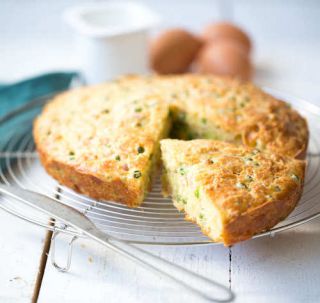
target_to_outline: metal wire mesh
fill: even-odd
[[[45,101],[35,102],[12,115],[0,121],[0,178],[0,182],[21,187],[42,193],[73,207],[85,214],[102,230],[117,238],[131,242],[151,244],[171,244],[176,245],[212,243],[200,230],[196,225],[184,220],[184,215],[176,210],[172,204],[171,200],[162,197],[160,178],[156,178],[152,190],[146,198],[142,206],[134,209],[112,202],[107,203],[89,198],[60,185],[45,173],[38,160],[32,136],[32,123],[34,116],[38,113]],[[301,100],[295,100],[271,91],[274,95],[289,102],[301,112],[308,119],[310,130],[310,138],[308,154],[308,167],[303,196],[293,213],[286,219],[269,231],[256,236],[267,235],[290,228],[308,221],[320,215],[320,128],[319,124],[320,108]],[[24,219],[49,229],[59,230],[73,234],[78,234],[75,230],[46,216],[39,212],[21,205],[15,201],[3,196],[0,202],[0,207]]]

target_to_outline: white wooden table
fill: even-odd
[[[50,251],[48,234],[44,229],[28,224],[0,210],[0,302],[117,302],[197,302],[162,279],[149,273],[110,251],[90,241],[82,239],[75,243],[70,273],[59,273],[46,258]],[[144,247],[153,253],[227,285],[237,294],[236,302],[320,302],[320,221],[316,220],[289,231],[278,234],[273,238],[262,238],[238,244],[230,249],[220,246],[176,247]],[[318,51],[320,45],[315,33],[317,29],[320,9],[316,1],[310,1],[308,6],[296,0],[281,6],[279,1],[269,1],[263,8],[252,1],[239,1],[235,6],[237,20],[253,34],[257,42],[255,57],[257,71],[255,81],[260,84],[273,87],[307,99],[320,105],[319,75],[320,63]],[[0,80],[11,80],[53,69],[72,68],[78,66],[70,45],[70,32],[59,23],[60,9],[76,1],[4,1],[0,2]],[[195,6],[193,0],[175,3],[147,0],[142,2],[153,4],[167,19],[163,26],[182,24],[195,29],[217,15],[214,1],[203,1],[201,6]],[[60,237],[57,242],[57,257],[62,263],[65,259],[67,239]],[[263,23],[261,12],[273,17]],[[302,25],[301,18],[306,21]],[[271,11],[275,6],[276,12]],[[291,34],[286,36],[288,30]]]

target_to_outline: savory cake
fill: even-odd
[[[216,242],[222,242],[226,245],[231,245],[239,241],[245,240],[262,231],[269,229],[282,220],[293,210],[301,195],[304,180],[305,162],[270,152],[261,152],[255,149],[218,141],[201,139],[189,141],[166,139],[161,141],[161,147],[164,170],[164,191],[172,196],[174,205],[180,210],[184,211],[187,219],[197,223],[201,228],[203,232]]]
[[[133,76],[125,77],[116,82],[122,87],[122,91],[140,98],[157,93],[165,102],[169,103],[173,125],[171,131],[171,137],[182,139],[192,139],[199,138],[212,139],[230,142],[256,148],[260,150],[269,150],[304,160],[308,141],[308,127],[304,118],[286,103],[271,96],[250,82],[242,82],[235,79],[204,75],[187,74],[176,76],[155,76],[145,77]]]
[[[118,201],[132,207],[140,205],[143,200],[146,191],[150,190],[153,168],[159,158],[159,140],[167,136],[169,128],[169,107],[156,96],[150,96],[143,99],[134,99],[129,96],[117,98],[109,85],[88,88],[84,88],[65,93],[57,97],[45,107],[42,113],[36,120],[34,124],[34,137],[41,161],[48,173],[62,184],[91,197],[98,199]]]
[[[34,124],[34,136],[37,149],[40,155],[40,159],[47,172],[64,185],[96,199],[119,201],[131,207],[139,206],[143,200],[145,192],[149,190],[151,177],[159,155],[159,140],[168,136],[183,139],[205,138],[219,140],[302,159],[305,157],[308,139],[308,128],[305,120],[287,104],[267,94],[253,84],[231,79],[204,75],[180,75],[178,76],[129,76],[104,84],[70,91],[56,97],[47,105]]]

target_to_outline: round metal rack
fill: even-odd
[[[184,245],[213,243],[204,235],[196,225],[184,220],[184,215],[176,210],[170,199],[162,198],[160,178],[156,178],[152,190],[146,198],[142,206],[134,209],[112,202],[98,201],[82,195],[60,185],[46,174],[39,161],[35,148],[32,136],[32,121],[46,102],[47,97],[30,103],[0,120],[0,182],[17,186],[39,192],[68,205],[75,208],[90,218],[99,228],[112,236],[129,242],[149,244]],[[290,216],[269,231],[260,234],[255,237],[270,235],[294,227],[320,216],[320,108],[305,101],[295,99],[271,90],[265,89],[275,96],[288,102],[309,120],[310,138],[307,161],[308,165],[303,196],[295,209]],[[22,205],[4,195],[0,200],[0,207],[13,214],[23,219],[51,230],[67,233],[77,236],[81,236],[77,231],[66,225],[44,215],[40,212]]]

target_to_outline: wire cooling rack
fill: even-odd
[[[204,235],[196,225],[184,220],[184,215],[174,208],[170,199],[163,198],[161,194],[161,185],[159,176],[154,182],[153,189],[146,198],[142,206],[132,209],[114,202],[104,202],[95,200],[77,193],[60,185],[47,175],[41,166],[36,152],[32,136],[32,123],[35,116],[40,112],[43,105],[47,102],[48,98],[43,98],[30,103],[26,106],[14,112],[0,120],[0,182],[39,192],[75,208],[90,218],[99,228],[112,236],[129,242],[149,244],[184,245],[213,243]],[[269,231],[260,234],[255,237],[270,235],[294,227],[320,216],[320,108],[305,101],[295,99],[271,90],[265,89],[271,94],[290,103],[303,115],[308,119],[310,131],[310,137],[308,153],[308,166],[303,195],[295,210],[283,221]],[[0,207],[23,219],[51,230],[63,232],[77,236],[81,236],[72,228],[56,221],[7,197],[3,196],[0,201]]]

